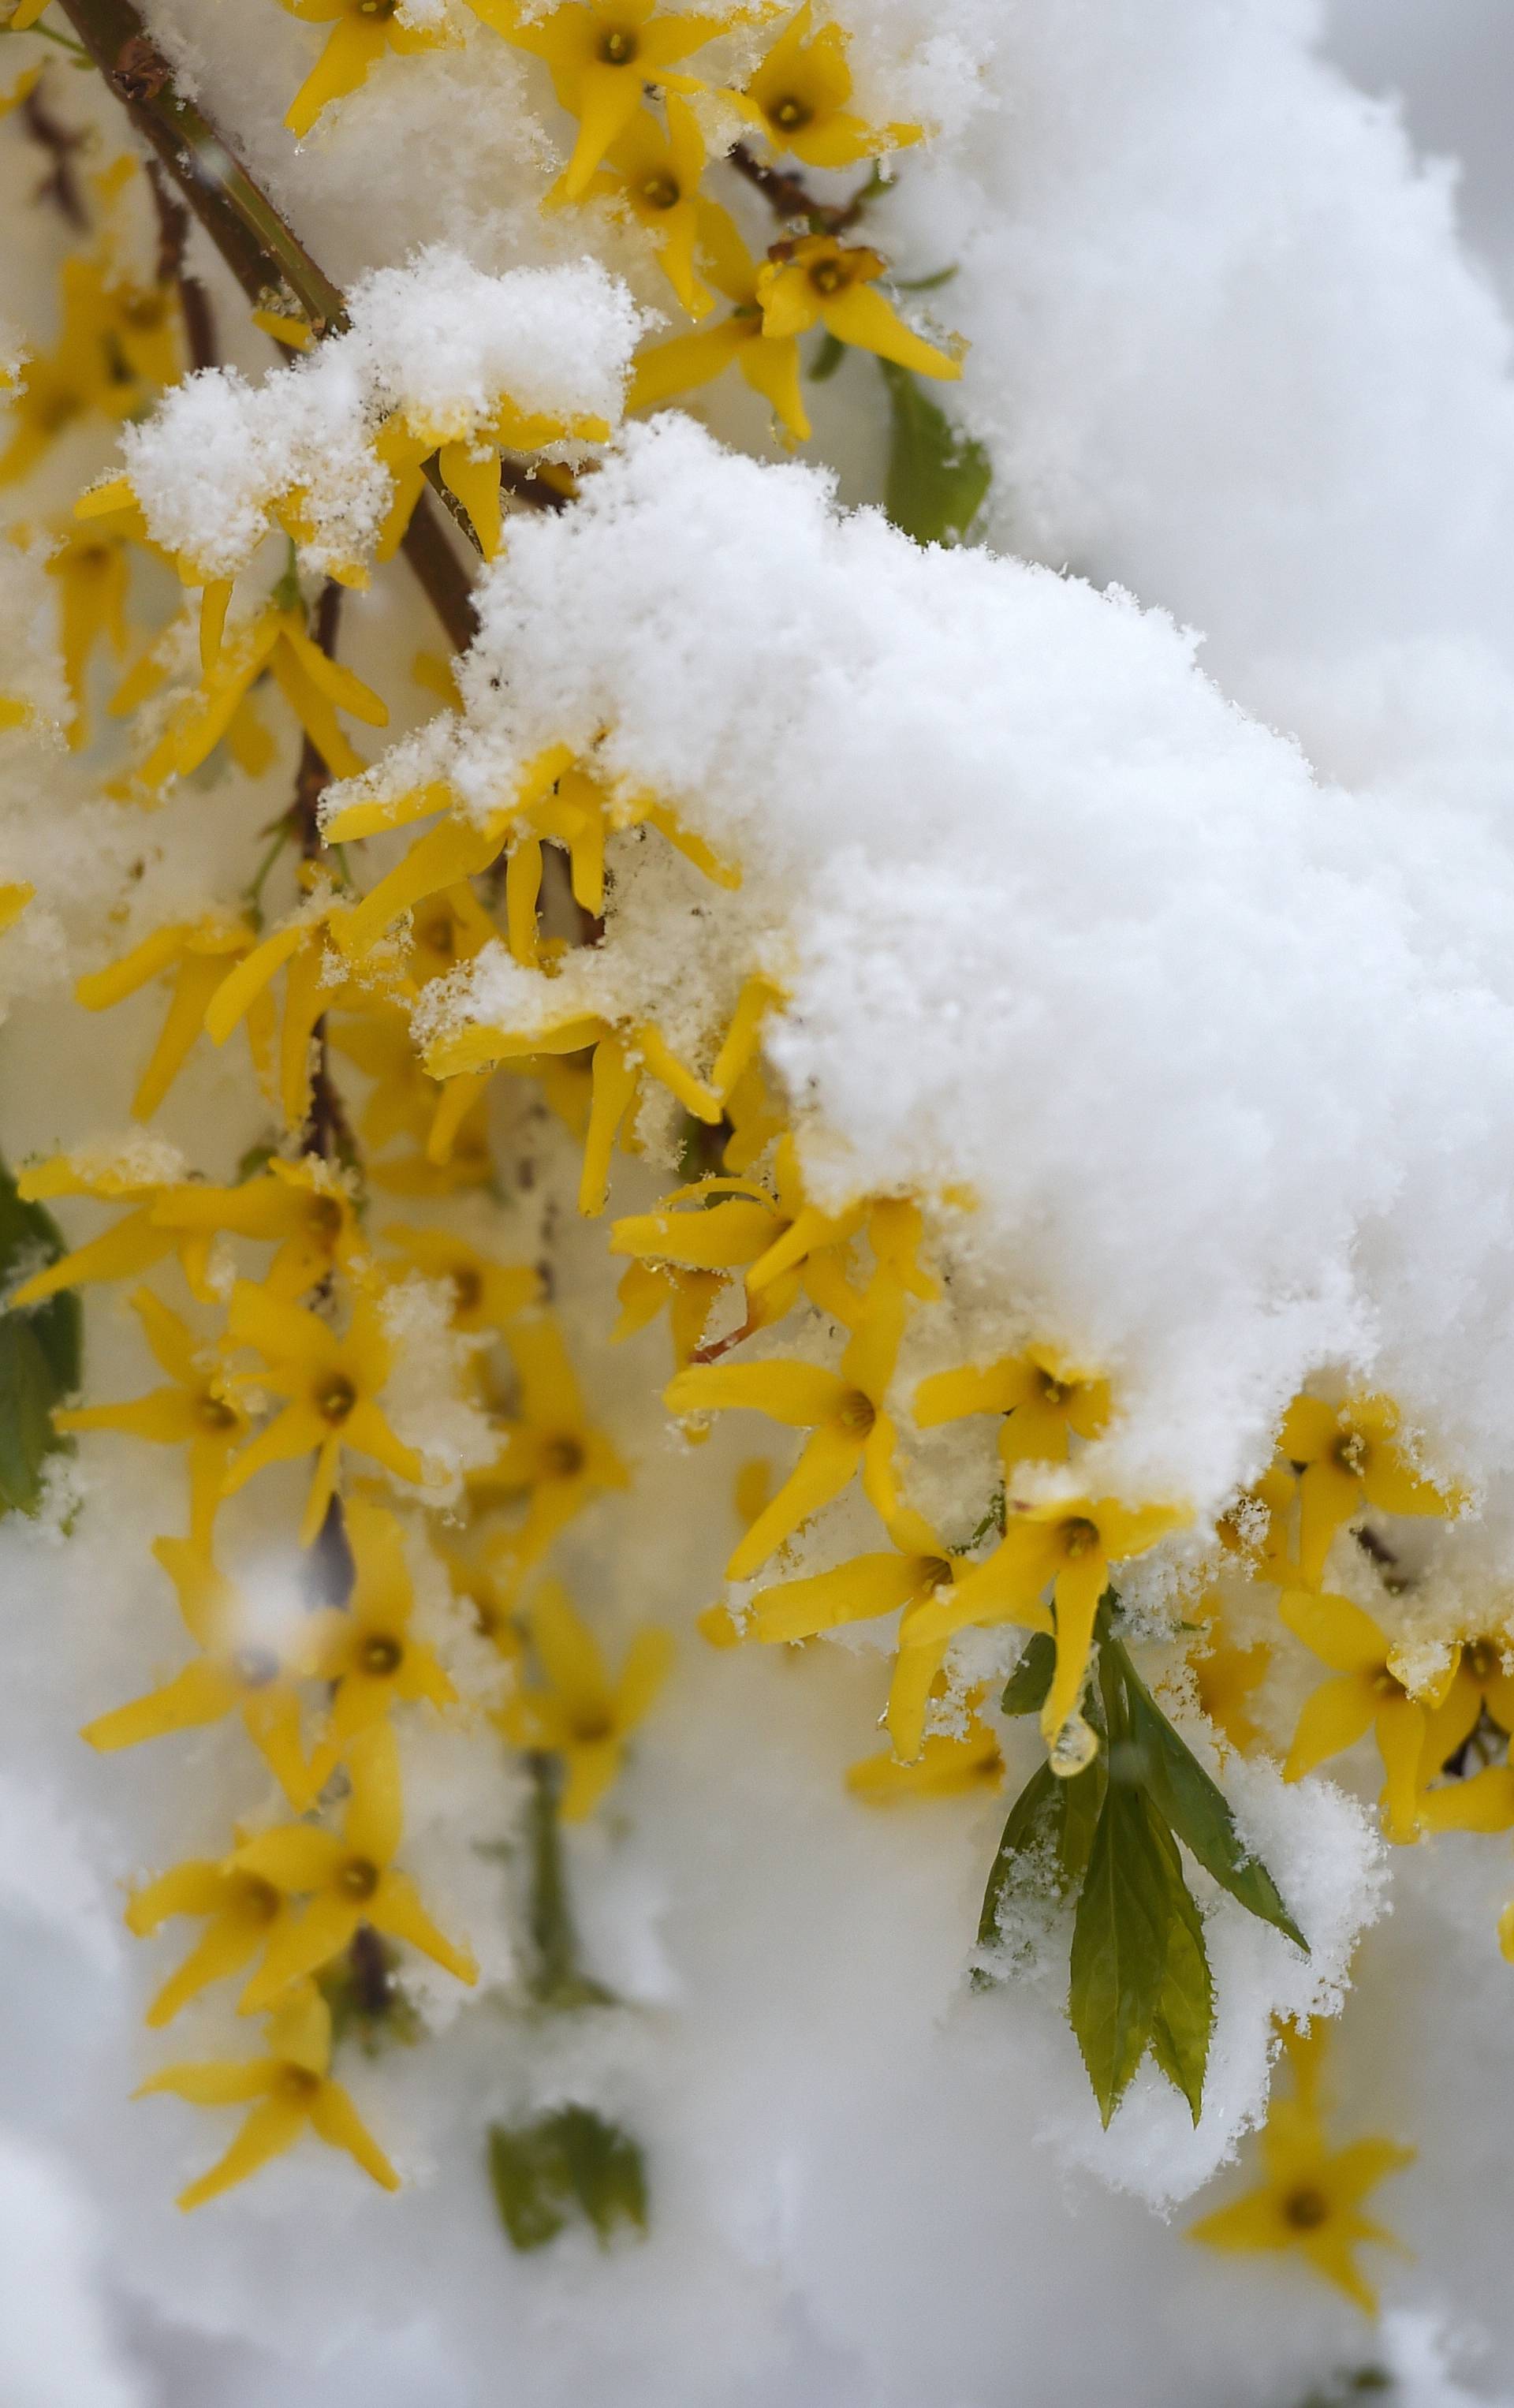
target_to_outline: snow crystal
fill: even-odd
[[[123,464],[154,538],[203,579],[233,576],[252,558],[276,501],[291,502],[299,516],[301,559],[314,572],[348,568],[370,552],[391,499],[392,480],[371,447],[378,427],[394,410],[436,441],[472,437],[488,424],[503,401],[566,423],[582,419],[618,423],[625,377],[641,321],[624,288],[593,261],[485,276],[455,251],[433,246],[401,267],[381,269],[357,282],[350,297],[350,328],[253,386],[234,368],[207,369],[169,391],[150,420],[122,435]]]

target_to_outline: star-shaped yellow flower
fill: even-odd
[[[1342,1596],[1295,1590],[1283,1594],[1278,1610],[1283,1622],[1336,1676],[1320,1686],[1305,1703],[1284,1769],[1284,1779],[1294,1782],[1330,1757],[1344,1752],[1373,1728],[1385,1770],[1384,1828],[1392,1841],[1407,1843],[1420,1835],[1421,1772],[1431,1713],[1445,1704],[1458,1664],[1454,1656],[1434,1680],[1410,1690],[1401,1676],[1402,1663],[1391,1639],[1369,1614]]]
[[[833,236],[808,235],[774,245],[757,277],[756,300],[763,312],[764,332],[771,340],[795,337],[820,323],[839,341],[895,362],[919,375],[951,381],[961,377],[961,362],[916,336],[875,288],[887,265],[879,254],[864,246],[845,246]]]
[[[137,2097],[167,2091],[198,2105],[252,2104],[252,2111],[221,2159],[180,2194],[177,2204],[186,2212],[226,2191],[293,2144],[308,2126],[327,2144],[346,2150],[382,2188],[397,2190],[400,2180],[364,2126],[347,2091],[330,2078],[331,2018],[326,2003],[313,1987],[307,1987],[269,2018],[267,2055],[258,2058],[179,2064],[164,2069],[138,2087]]]
[[[852,95],[852,79],[847,58],[850,36],[840,25],[831,22],[815,32],[810,0],[805,0],[740,94],[731,94],[778,152],[788,151],[810,166],[834,170],[922,139],[923,128],[912,122],[872,127],[845,106]]]
[[[1361,1395],[1336,1406],[1308,1396],[1296,1398],[1284,1418],[1279,1440],[1280,1454],[1299,1469],[1299,1567],[1303,1585],[1318,1586],[1335,1533],[1370,1505],[1391,1513],[1418,1516],[1452,1515],[1462,1501],[1415,1470],[1399,1444],[1400,1414],[1390,1399]]]
[[[560,1810],[565,1820],[585,1819],[619,1775],[627,1736],[646,1716],[667,1674],[673,1656],[672,1634],[655,1626],[641,1628],[631,1641],[618,1676],[611,1680],[600,1648],[558,1582],[547,1579],[538,1585],[527,1612],[530,1635],[548,1686],[519,1689],[494,1717],[505,1736],[517,1746],[561,1755],[565,1773]]]
[[[396,1438],[378,1402],[391,1369],[392,1350],[375,1299],[360,1291],[354,1300],[346,1335],[340,1335],[314,1313],[268,1295],[266,1290],[243,1280],[235,1288],[228,1314],[228,1342],[255,1348],[264,1356],[264,1369],[244,1378],[289,1399],[271,1424],[233,1461],[226,1476],[225,1493],[235,1493],[264,1468],[315,1451],[317,1460],[300,1531],[300,1545],[310,1547],[321,1529],[336,1486],[343,1446],[376,1460],[401,1481],[419,1484],[425,1474],[421,1457]]]
[[[397,0],[281,0],[281,5],[298,19],[333,27],[318,63],[292,102],[283,123],[298,136],[305,136],[329,102],[357,90],[387,50],[405,56],[439,45],[449,38],[447,31],[405,25],[396,16]]]
[[[322,1739],[310,1759],[310,1794],[319,1794],[357,1737],[384,1718],[396,1703],[425,1699],[438,1707],[455,1702],[456,1691],[431,1647],[410,1630],[414,1600],[399,1523],[385,1509],[355,1496],[344,1499],[344,1523],[355,1568],[353,1588],[344,1608],[322,1615],[320,1636],[321,1679],[336,1684]]]
[[[345,1751],[351,1790],[340,1833],[300,1823],[259,1833],[234,1851],[231,1866],[265,1882],[281,1896],[304,1899],[302,1912],[277,1928],[240,2002],[240,2012],[254,2014],[272,2004],[294,1983],[326,1966],[349,1946],[361,1923],[415,1947],[466,1985],[478,1980],[472,1957],[449,1942],[425,1913],[412,1880],[393,1867],[403,1835],[403,1806],[396,1743],[388,1724],[379,1721],[350,1738]]]
[[[1105,1379],[1069,1367],[1055,1350],[1033,1345],[1018,1355],[1006,1357],[981,1369],[972,1367],[933,1375],[920,1383],[914,1399],[914,1419],[921,1429],[937,1426],[973,1414],[995,1412],[1006,1417],[997,1440],[1007,1475],[1022,1461],[1064,1462],[1068,1458],[1070,1434],[1091,1440],[1102,1434],[1110,1413],[1110,1389]]]
[[[713,1174],[673,1192],[657,1211],[618,1219],[611,1226],[610,1252],[647,1265],[670,1265],[686,1271],[725,1275],[744,1270],[748,1309],[742,1337],[782,1318],[795,1300],[806,1268],[819,1252],[843,1246],[863,1226],[867,1208],[861,1202],[832,1212],[807,1201],[793,1140],[786,1134],[776,1148],[772,1190],[756,1182]],[[721,1065],[718,1059],[709,1083],[720,1094]]]
[[[285,1899],[268,1883],[216,1860],[191,1860],[172,1869],[133,1893],[124,1916],[129,1928],[138,1936],[151,1935],[169,1918],[181,1915],[206,1919],[207,1928],[199,1942],[153,1999],[145,2019],[154,2029],[168,2024],[193,1998],[218,1981],[241,1971],[292,1911]]]
[[[246,1411],[228,1390],[221,1366],[181,1318],[146,1288],[135,1292],[130,1300],[156,1361],[172,1383],[129,1402],[57,1411],[53,1419],[60,1431],[112,1430],[161,1444],[183,1445],[187,1448],[191,1498],[191,1540],[195,1545],[207,1547],[229,1458],[250,1427]]]
[[[117,420],[127,417],[149,398],[152,388],[177,374],[177,352],[167,298],[161,293],[143,294],[112,280],[100,259],[75,257],[64,260],[60,278],[60,330],[54,346],[27,357],[21,389],[6,395],[12,433],[0,457],[0,486],[27,476],[60,437],[93,411]],[[155,310],[158,325],[135,327],[134,319],[146,319]],[[138,366],[160,371],[144,379]]]
[[[704,201],[699,210],[696,261],[716,289],[734,305],[729,314],[713,324],[648,347],[636,356],[626,399],[627,414],[650,409],[712,380],[735,364],[748,385],[766,401],[788,434],[799,441],[807,438],[810,430],[801,394],[799,348],[795,335],[768,326],[758,296],[759,269],[728,213],[717,204]]]
[[[100,642],[107,642],[119,659],[128,641],[125,607],[130,580],[129,551],[126,540],[118,533],[64,527],[47,561],[47,572],[59,588],[60,640],[65,681],[75,708],[68,732],[69,745],[78,750],[89,741],[88,673],[91,659]]]
[[[138,1275],[177,1251],[193,1294],[203,1302],[218,1301],[207,1281],[210,1238],[190,1231],[178,1231],[156,1216],[192,1184],[164,1178],[150,1163],[138,1168],[129,1154],[119,1163],[93,1164],[61,1155],[21,1170],[17,1180],[18,1192],[23,1201],[48,1201],[59,1197],[86,1197],[104,1201],[132,1200],[134,1208],[98,1237],[72,1250],[25,1281],[10,1297],[11,1305],[24,1308],[38,1303],[65,1288]]]
[[[234,962],[250,953],[257,941],[255,932],[246,921],[212,912],[193,921],[166,924],[107,968],[82,977],[76,985],[75,999],[89,1011],[109,1009],[162,975],[172,976],[169,1010],[132,1101],[133,1117],[146,1121],[155,1114],[202,1032],[207,1007]],[[261,1073],[265,1077],[271,1058],[274,1017],[264,996],[248,1015],[249,1040]]]
[[[304,610],[269,600],[249,620],[226,633],[198,685],[174,707],[161,737],[134,772],[137,782],[148,789],[159,789],[174,777],[186,777],[202,765],[228,732],[251,686],[266,671],[271,674],[292,712],[334,778],[359,776],[365,765],[337,724],[337,710],[376,727],[388,724],[388,709],[377,694],[309,638]],[[84,501],[116,504],[120,494],[115,487],[99,489]],[[133,698],[144,698],[152,680],[138,680]]]
[[[541,1274],[530,1264],[503,1264],[466,1240],[445,1230],[392,1224],[382,1233],[386,1242],[395,1246],[416,1271],[450,1288],[452,1301],[450,1318],[451,1326],[464,1334],[506,1333],[520,1313],[541,1297]]]
[[[175,1584],[186,1627],[203,1653],[164,1686],[90,1723],[80,1736],[106,1753],[176,1731],[213,1723],[239,1710],[245,1727],[292,1803],[304,1807],[314,1793],[300,1744],[300,1684],[321,1670],[321,1633],[312,1625],[264,1628],[247,1600],[215,1568],[206,1545],[160,1538],[152,1551]]]
[[[959,1732],[934,1732],[925,1737],[914,1761],[902,1762],[891,1747],[853,1763],[847,1770],[846,1786],[864,1803],[880,1806],[915,1799],[967,1795],[997,1787],[1005,1770],[996,1734],[977,1717],[986,1693],[979,1687],[965,1699],[966,1727]]]
[[[853,1327],[837,1372],[795,1360],[692,1366],[678,1374],[665,1391],[666,1405],[677,1414],[739,1409],[756,1410],[786,1425],[812,1432],[790,1477],[739,1543],[726,1568],[727,1578],[746,1579],[806,1522],[842,1492],[859,1470],[869,1500],[886,1522],[898,1504],[893,1469],[895,1429],[885,1404],[903,1332],[906,1308],[903,1290],[890,1274],[879,1271],[856,1307]]]
[[[189,1182],[162,1199],[155,1209],[161,1226],[177,1235],[207,1244],[222,1233],[274,1246],[277,1251],[258,1284],[272,1298],[294,1304],[338,1268],[356,1274],[365,1265],[367,1250],[350,1189],[339,1170],[312,1155],[294,1160],[270,1159],[264,1170],[233,1187]]]
[[[1369,2316],[1377,2314],[1377,2296],[1358,2266],[1356,2252],[1364,2242],[1398,2247],[1393,2234],[1361,2212],[1364,2199],[1388,2176],[1412,2164],[1416,2151],[1383,2138],[1364,2139],[1337,2149],[1329,2147],[1310,2084],[1306,2079],[1299,2096],[1274,2100],[1259,2144],[1264,2171],[1263,2181],[1244,2197],[1195,2222],[1189,2237],[1223,2251],[1294,2250]]]
[[[519,1381],[519,1411],[504,1424],[505,1444],[494,1465],[467,1480],[471,1492],[481,1500],[493,1492],[528,1498],[524,1523],[499,1550],[515,1577],[543,1555],[558,1533],[597,1493],[629,1484],[626,1468],[602,1430],[591,1420],[559,1326],[549,1313],[533,1313],[513,1321],[506,1336]]]
[[[1033,1629],[1055,1631],[1056,1669],[1041,1717],[1042,1735],[1053,1745],[1078,1707],[1085,1678],[1098,1606],[1115,1566],[1141,1555],[1193,1517],[1186,1508],[1157,1504],[1134,1509],[1113,1498],[1054,1498],[1028,1505],[1010,1502],[1006,1535],[997,1549],[959,1582],[952,1594],[922,1605],[911,1621],[915,1643],[945,1640],[966,1626],[1010,1619]],[[1049,1586],[1054,1592],[1054,1622],[1041,1601]]]
[[[428,1071],[446,1079],[556,1054],[592,1053],[592,1084],[578,1194],[578,1211],[591,1216],[605,1209],[615,1144],[623,1128],[634,1122],[643,1074],[653,1076],[696,1118],[715,1126],[722,1120],[721,1097],[679,1060],[653,1024],[643,1022],[621,1030],[591,1012],[576,1012],[530,1033],[473,1022],[434,1042],[424,1057]]]
[[[588,193],[604,195],[639,222],[653,236],[658,261],[681,305],[693,319],[705,315],[712,305],[711,296],[695,273],[694,253],[700,232],[700,179],[706,161],[705,143],[689,103],[669,93],[665,103],[667,122],[665,133],[650,112],[641,108],[608,149],[605,165],[592,179]]]
[[[546,61],[560,105],[580,122],[572,155],[552,197],[581,200],[605,153],[633,121],[647,84],[681,93],[700,89],[698,79],[668,70],[714,37],[765,12],[732,6],[717,13],[658,12],[655,0],[564,0],[542,14],[531,15],[514,0],[468,0],[476,14],[509,41]]]

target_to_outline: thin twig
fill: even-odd
[[[29,92],[21,105],[21,115],[29,136],[48,153],[52,163],[49,173],[37,186],[34,197],[39,201],[50,201],[76,230],[88,233],[91,220],[73,162],[73,154],[86,145],[87,135],[65,127],[49,111],[43,97],[44,85],[39,82]]]
[[[817,199],[798,176],[773,167],[761,161],[745,143],[737,141],[727,155],[729,164],[760,192],[783,222],[806,221],[815,232],[836,236],[845,232],[859,221],[871,198],[888,186],[876,168],[844,205],[829,205]]]
[[[207,288],[186,265],[186,250],[191,220],[186,207],[173,194],[158,160],[151,161],[147,171],[159,225],[159,251],[154,280],[162,286],[173,285],[177,291],[192,367],[196,371],[215,366],[219,357],[212,304]]]

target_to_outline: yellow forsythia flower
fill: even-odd
[[[304,1822],[262,1832],[241,1843],[230,1860],[236,1868],[265,1882],[282,1897],[304,1899],[302,1912],[274,1930],[261,1966],[243,1994],[240,2012],[252,2013],[276,2003],[291,1985],[318,1971],[346,1950],[361,1923],[415,1947],[467,1985],[477,1982],[477,1967],[470,1956],[451,1944],[430,1919],[409,1877],[395,1870],[393,1862],[403,1836],[403,1808],[396,1743],[388,1725],[380,1722],[350,1739],[346,1753],[350,1792],[340,1834]]]
[[[788,151],[810,166],[829,169],[839,168],[922,139],[923,128],[912,122],[873,127],[846,108],[853,88],[847,56],[850,36],[834,22],[814,32],[811,0],[805,1],[740,93],[731,95],[778,151]]]
[[[295,95],[283,122],[295,136],[305,136],[327,104],[358,89],[387,50],[404,55],[433,48],[448,39],[447,32],[407,26],[396,20],[397,0],[280,0],[290,13],[306,22],[333,26],[319,61]]]
[[[189,2211],[241,2182],[276,2156],[293,2146],[307,2127],[328,2144],[347,2151],[384,2189],[397,2190],[400,2180],[364,2126],[347,2091],[330,2078],[331,2017],[325,2002],[312,1986],[306,1986],[269,2018],[267,2053],[262,2057],[178,2064],[165,2068],[139,2086],[136,2097],[167,2091],[198,2105],[250,2104],[252,2110],[223,2157],[179,2196],[179,2208]]]
[[[647,1714],[669,1670],[673,1653],[671,1634],[657,1627],[643,1627],[633,1639],[617,1679],[611,1680],[597,1642],[573,1609],[559,1582],[540,1583],[528,1611],[530,1632],[548,1686],[524,1688],[509,1699],[494,1719],[512,1744],[561,1755],[565,1770],[560,1811],[567,1821],[586,1818],[619,1774],[627,1736]]]
[[[1355,2253],[1364,2242],[1398,2246],[1391,2232],[1361,2212],[1364,2200],[1383,2179],[1414,2162],[1415,2150],[1383,2138],[1364,2139],[1335,2150],[1328,2144],[1308,2073],[1295,2097],[1274,2100],[1259,2144],[1264,2171],[1262,2182],[1239,2200],[1202,2218],[1190,2228],[1190,2237],[1224,2251],[1295,2251],[1370,2316],[1377,2313],[1377,2295],[1359,2269]]]

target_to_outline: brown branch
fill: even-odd
[[[87,135],[68,129],[50,114],[44,100],[40,82],[28,93],[20,112],[29,136],[48,153],[52,163],[49,173],[36,189],[34,199],[51,202],[77,231],[88,232],[91,221],[73,163],[73,154],[86,145]]]
[[[806,221],[814,232],[838,236],[859,222],[870,198],[881,188],[876,170],[844,205],[828,205],[816,198],[798,176],[773,167],[761,161],[745,143],[737,141],[727,155],[729,164],[760,192],[782,222]]]
[[[156,159],[148,164],[149,180],[159,225],[159,249],[154,279],[160,286],[173,285],[177,291],[192,367],[195,371],[215,366],[219,357],[212,304],[207,288],[186,265],[186,249],[190,226],[189,212],[183,204],[175,197]]]
[[[310,1109],[301,1139],[301,1152],[330,1163],[351,1158],[354,1147],[340,1097],[331,1077],[324,1013],[311,1031],[317,1057],[312,1073]],[[290,816],[303,861],[316,861],[324,850],[320,816],[321,801],[334,776],[330,767],[307,734],[303,741]],[[310,635],[321,652],[334,657],[340,621],[342,588],[334,579],[325,580]]]

